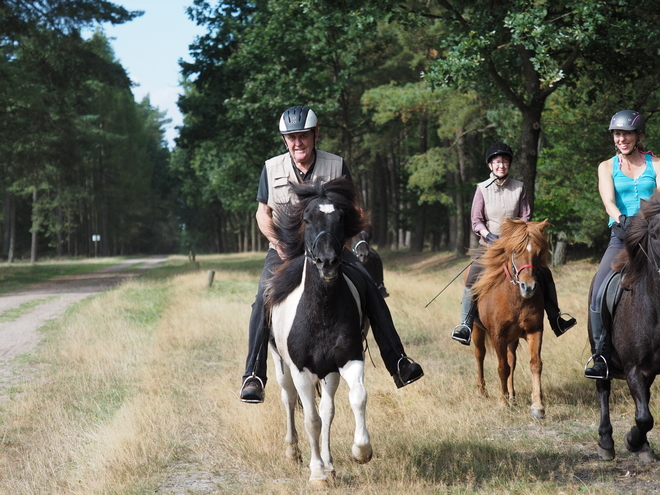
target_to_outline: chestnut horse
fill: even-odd
[[[611,333],[613,351],[609,364],[610,374],[613,378],[626,380],[630,392],[635,402],[635,424],[624,437],[625,446],[630,451],[636,453],[641,463],[653,462],[656,456],[648,443],[647,434],[653,427],[654,419],[649,408],[650,390],[655,378],[660,372],[660,193],[656,192],[648,201],[641,200],[641,209],[631,220],[624,242],[625,247],[614,264],[615,270],[621,272],[623,291],[613,316]],[[598,454],[602,460],[612,460],[615,456],[609,405],[611,381],[598,379],[595,383],[599,397],[601,413],[599,429]],[[595,345],[589,321],[589,335],[593,350]]]
[[[529,222],[507,219],[503,225],[500,238],[484,252],[478,261],[483,267],[483,272],[473,287],[474,295],[477,301],[478,315],[475,321],[472,337],[474,342],[478,373],[477,385],[481,396],[487,396],[483,367],[486,350],[486,336],[490,338],[497,355],[501,394],[500,402],[507,405],[515,404],[514,374],[516,363],[516,352],[520,339],[525,339],[529,347],[532,378],[532,398],[531,413],[534,418],[541,419],[545,417],[541,380],[542,363],[541,356],[543,325],[544,302],[537,278],[539,267],[546,266],[550,246],[545,232],[549,224],[547,220],[540,222]]]
[[[349,400],[356,422],[351,454],[358,463],[368,462],[373,454],[365,418],[367,394],[364,384],[364,354],[363,343],[368,321],[362,312],[358,290],[343,272],[342,254],[346,240],[362,230],[366,222],[357,204],[355,187],[350,180],[342,178],[326,182],[316,182],[290,185],[298,200],[286,214],[278,214],[274,220],[274,229],[287,258],[267,282],[265,304],[271,319],[271,349],[286,411],[287,425],[286,437],[288,458],[300,459],[293,411],[299,399],[303,407],[305,428],[310,444],[310,484],[327,485],[329,476],[334,475],[333,459],[330,450],[330,430],[334,415],[334,396],[339,385],[340,375],[349,387]],[[316,404],[316,388],[320,382],[322,392],[318,410]]]

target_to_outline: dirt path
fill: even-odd
[[[0,321],[0,388],[5,389],[21,379],[20,374],[12,362],[15,357],[32,351],[40,341],[43,335],[37,330],[48,321],[59,317],[72,305],[86,298],[103,292],[124,281],[138,276],[147,270],[165,262],[167,256],[154,256],[142,258],[131,259],[89,274],[56,277],[45,282],[28,286],[19,291],[0,296],[0,320],[4,314],[8,321]],[[7,312],[18,311],[19,317],[10,319]]]

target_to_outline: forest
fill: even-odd
[[[495,140],[506,141],[515,150],[512,175],[524,182],[532,203],[534,219],[549,218],[555,262],[561,264],[571,252],[602,248],[608,237],[607,220],[597,189],[597,165],[614,153],[607,128],[611,115],[622,109],[638,109],[647,120],[646,148],[660,152],[656,114],[660,108],[660,14],[652,0],[298,0],[192,0],[186,14],[206,31],[190,43],[191,62],[180,62],[184,93],[178,103],[185,119],[173,150],[164,141],[165,114],[147,100],[135,103],[125,68],[116,60],[102,26],[128,22],[143,14],[104,0],[7,0],[0,5],[0,92],[1,106],[0,137],[2,254],[6,260],[93,255],[96,247],[102,256],[178,252],[234,252],[266,249],[254,219],[258,179],[265,159],[285,151],[276,126],[282,110],[294,105],[309,105],[320,118],[319,148],[343,156],[360,191],[361,203],[370,216],[378,249],[443,250],[462,254],[476,244],[468,223],[474,185],[488,177],[483,151]],[[92,242],[92,236],[100,236],[99,247]]]

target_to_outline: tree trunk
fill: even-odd
[[[32,209],[32,226],[31,233],[32,231],[31,242],[31,263],[36,263],[37,259],[37,248],[39,225],[39,217],[37,209],[38,192],[36,186],[33,189],[33,198]]]
[[[9,240],[7,252],[7,263],[13,263],[15,255],[16,233],[16,201],[15,197],[12,193],[8,193],[10,198],[9,212],[8,221],[10,226],[9,229]]]
[[[376,243],[381,249],[385,249],[388,245],[388,203],[387,192],[388,188],[387,173],[387,169],[384,157],[380,154],[377,154],[376,159],[376,168],[378,171],[378,190],[379,198],[378,221],[378,229],[374,232]]]
[[[553,254],[553,258],[552,262],[553,266],[558,266],[566,264],[567,254],[567,244],[565,240],[566,236],[565,232],[559,232],[557,235],[557,240]]]
[[[516,159],[513,165],[516,177],[520,179],[524,184],[529,199],[530,207],[533,213],[534,207],[536,170],[538,159],[538,150],[541,128],[541,118],[545,100],[528,107],[522,112],[523,116],[521,135],[520,150],[516,155]]]
[[[465,211],[464,186],[466,172],[467,162],[464,146],[464,129],[460,128],[456,130],[457,136],[456,147],[457,151],[459,168],[458,173],[454,174],[456,189],[456,208],[457,212],[456,219],[456,243],[454,249],[455,255],[463,255],[466,251],[466,224]]]

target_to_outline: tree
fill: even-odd
[[[516,171],[525,183],[533,207],[534,203],[539,143],[542,127],[542,117],[548,98],[562,85],[573,84],[586,74],[601,80],[610,80],[612,76],[627,72],[626,79],[634,78],[636,64],[645,53],[657,53],[660,46],[660,29],[657,22],[658,13],[653,1],[580,0],[572,1],[535,2],[528,0],[507,0],[500,2],[481,0],[460,1],[437,0],[432,8],[421,8],[417,2],[407,2],[408,9],[430,19],[439,19],[449,32],[448,36],[438,39],[440,56],[426,76],[429,81],[439,86],[455,86],[461,88],[473,88],[506,99],[518,109],[522,117],[519,151],[516,155]]]

